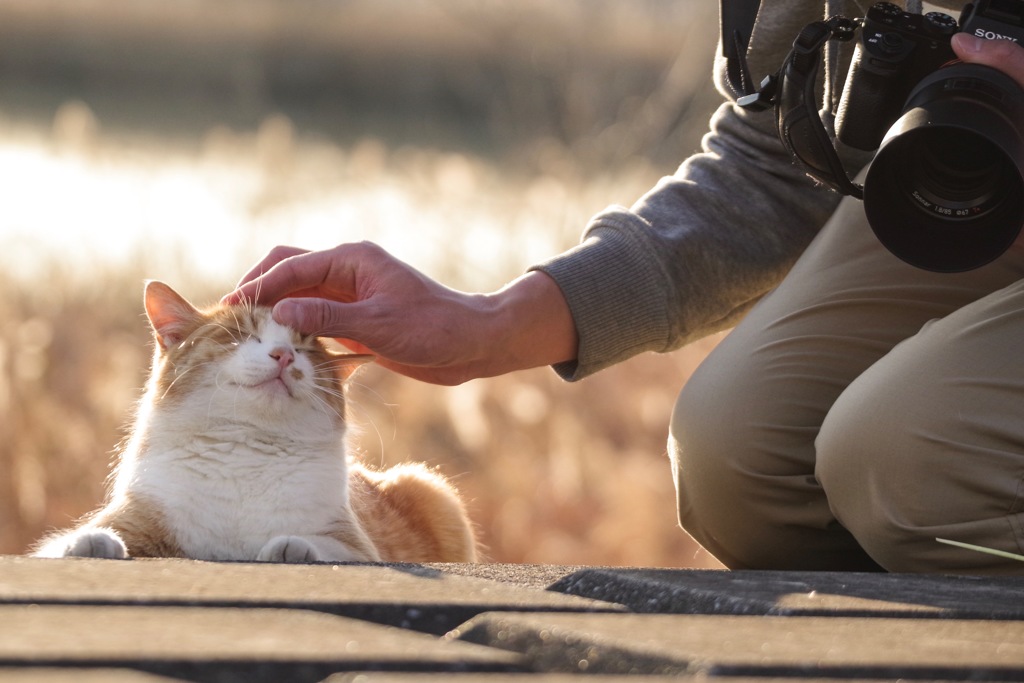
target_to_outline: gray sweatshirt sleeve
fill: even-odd
[[[580,335],[577,360],[554,367],[561,376],[574,381],[644,351],[665,352],[735,324],[743,314],[781,279],[833,211],[840,197],[809,179],[791,160],[776,135],[772,112],[752,113],[735,106],[720,50],[716,65],[716,85],[727,99],[713,117],[701,152],[686,160],[673,176],[664,178],[631,208],[612,207],[592,218],[578,246],[533,268],[551,275],[565,295]],[[762,5],[747,52],[751,70],[756,78],[777,70],[801,27],[824,16],[822,0],[773,0]]]

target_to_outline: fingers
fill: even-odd
[[[236,286],[236,289],[257,278],[265,273],[278,263],[292,256],[304,253],[308,253],[307,251],[296,247],[280,246],[276,246],[257,264],[250,269],[239,281]]]
[[[237,304],[243,301],[263,303],[263,295],[269,294],[262,279],[264,275],[273,270],[279,264],[290,258],[310,252],[296,247],[276,246],[259,262],[243,275],[236,285],[235,289],[221,298],[221,303],[228,304]]]
[[[333,267],[330,258],[323,252],[312,252],[290,247],[276,247],[260,263],[255,266],[244,276],[235,290],[221,299],[223,303],[233,304],[244,300],[260,304],[273,304],[287,297],[315,296],[322,295],[322,287],[329,278]]]
[[[273,304],[286,298],[305,297],[320,297],[343,302],[355,301],[362,284],[361,272],[371,279],[382,272],[395,268],[397,263],[381,248],[369,242],[341,244],[329,250],[307,251],[291,247],[277,247],[245,275],[236,289],[222,298],[222,303],[233,304],[246,300],[261,304]]]
[[[952,38],[952,47],[959,58],[965,62],[993,67],[1014,79],[1024,89],[1024,48],[1009,40],[998,39],[992,40],[981,39],[967,33],[956,33]]]
[[[365,302],[344,303],[320,298],[286,298],[274,305],[272,314],[275,321],[305,334],[342,340],[351,349],[366,353],[377,353],[381,344],[387,340],[388,317],[373,316],[370,312],[376,307]]]
[[[290,327],[302,333],[325,337],[345,338],[350,330],[342,328],[346,317],[351,323],[352,317],[344,314],[343,309],[353,307],[347,304],[341,304],[318,298],[289,298],[278,302],[273,308],[273,317],[279,323]]]

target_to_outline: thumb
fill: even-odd
[[[952,40],[952,47],[959,58],[965,62],[993,67],[1014,79],[1024,89],[1024,48],[1012,41],[1003,39],[985,40],[967,33],[960,32],[953,35]]]
[[[273,307],[273,319],[279,323],[290,327],[304,334],[328,337],[346,337],[351,330],[353,305],[339,303],[319,298],[294,298],[281,300]]]

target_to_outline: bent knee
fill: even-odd
[[[722,523],[736,517],[747,518],[744,510],[750,502],[759,498],[766,485],[764,479],[771,477],[773,468],[760,445],[762,438],[754,420],[744,418],[750,413],[730,400],[723,400],[719,393],[706,391],[698,384],[688,384],[677,401],[670,425],[669,452],[676,484],[681,524],[692,533],[695,520],[707,520],[707,524]]]
[[[759,548],[762,540],[771,536],[756,527],[766,518],[752,510],[752,501],[758,500],[765,486],[758,471],[761,464],[748,447],[753,441],[741,421],[731,421],[729,410],[723,410],[702,398],[697,391],[684,390],[676,405],[671,424],[668,449],[676,489],[678,520],[681,527],[706,549],[730,568],[762,567],[771,548]]]
[[[677,497],[678,520],[681,527],[725,565],[734,569],[784,569],[796,567],[815,568],[815,558],[799,559],[796,550],[814,546],[815,527],[824,527],[830,518],[827,504],[812,474],[773,472],[772,459],[748,446],[749,441],[736,437],[709,442],[696,437],[692,432],[682,433],[683,422],[674,421],[669,446]]]
[[[984,571],[993,564],[990,558],[942,544],[937,537],[1019,552],[1020,532],[1010,512],[1017,504],[1021,459],[1013,449],[994,448],[946,417],[946,412],[907,399],[893,403],[877,395],[869,402],[858,396],[855,386],[850,396],[841,397],[826,420],[816,442],[817,457],[816,476],[826,495],[833,515],[876,562],[890,572]]]

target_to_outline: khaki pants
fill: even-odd
[[[990,266],[962,274],[929,273],[902,263],[877,242],[866,222],[860,201],[846,200],[777,290],[763,299],[698,369],[682,392],[673,416],[669,446],[676,481],[680,524],[699,542],[729,567],[1024,574],[1024,564],[938,543],[940,537],[1024,553],[1024,282],[1024,249],[1016,247]]]

